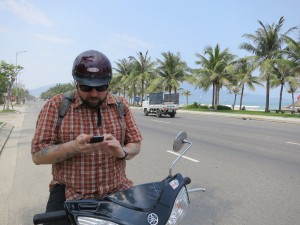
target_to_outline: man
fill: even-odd
[[[108,90],[110,82],[112,78],[112,69],[110,61],[105,55],[98,51],[90,50],[82,53],[76,58],[73,65],[72,74],[76,84],[77,91],[74,92],[74,100],[69,107],[67,112],[58,128],[56,127],[63,98],[63,94],[56,95],[45,104],[39,115],[36,126],[36,131],[32,143],[32,159],[35,164],[52,164],[52,172],[53,178],[50,184],[50,195],[47,205],[46,212],[61,210],[64,208],[63,204],[65,200],[95,198],[102,197],[108,194],[132,187],[132,182],[126,176],[125,169],[127,160],[131,159],[139,153],[141,144],[142,137],[131,112],[127,101],[123,98],[119,97],[125,109],[125,113],[120,123],[117,101]],[[97,135],[103,135],[105,139],[101,142],[93,143],[89,143],[91,137]],[[122,142],[122,134],[124,136],[124,146]]]

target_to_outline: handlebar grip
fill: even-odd
[[[185,184],[187,185],[191,183],[191,181],[190,177],[185,177],[184,180]]]
[[[60,221],[67,218],[66,212],[63,210],[59,210],[61,211],[57,211],[44,213],[34,215],[33,222],[35,225],[45,223],[55,222]]]

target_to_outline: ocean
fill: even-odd
[[[180,95],[180,104],[185,105],[188,103],[189,105],[195,103],[202,104],[211,105],[212,97],[212,90],[204,91],[199,89],[195,89],[192,85],[188,84],[184,84],[180,87],[184,90],[189,90],[191,93],[187,100],[186,96]],[[245,106],[246,110],[260,110],[265,111],[265,92],[264,88],[260,89],[257,87],[255,91],[245,91],[243,98],[243,106]],[[220,90],[220,96],[219,100],[221,105],[227,105],[231,107],[233,105],[235,97],[234,94],[230,94],[227,90]],[[269,110],[275,110],[279,108],[279,92],[278,88],[276,89],[270,89]],[[292,104],[292,96],[284,89],[283,96],[281,106],[283,108],[288,106]],[[239,108],[240,96],[241,95],[237,95],[235,105],[235,107]],[[298,97],[299,93],[298,93],[293,96],[296,103]]]
[[[265,96],[261,95],[251,94],[247,93],[243,98],[243,102],[242,106],[245,106],[246,110],[259,110],[264,111],[265,109]],[[206,94],[201,93],[202,95],[192,93],[192,95],[188,97],[188,99],[184,96],[180,95],[180,101],[179,101],[181,105],[186,105],[188,101],[189,106],[195,102],[199,104],[211,105],[212,98],[210,93],[204,93]],[[223,93],[225,92],[221,93],[219,101],[220,101],[220,105],[225,105],[230,107],[233,105],[234,101],[234,96],[233,94]],[[279,108],[279,98],[274,97],[274,95],[270,96],[269,105],[269,109],[271,110],[275,110]],[[291,96],[286,96],[282,99],[281,108],[283,108],[289,106],[292,104],[292,100]],[[235,108],[239,108],[240,100],[240,96],[237,96],[235,104]],[[297,97],[295,95],[295,102],[297,101]]]

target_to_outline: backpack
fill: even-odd
[[[62,121],[68,110],[71,103],[75,101],[74,96],[75,91],[68,91],[64,93],[64,94],[61,106],[60,105],[60,110],[58,118],[56,125],[56,130],[58,131],[59,126],[61,125]],[[119,97],[111,93],[111,94],[116,101],[117,102],[118,118],[119,123],[121,128],[122,134],[122,140],[121,145],[124,146],[125,133],[121,118],[125,116],[126,116],[126,114],[124,106]]]

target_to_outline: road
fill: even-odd
[[[188,139],[194,143],[186,158],[179,162],[174,169],[174,173],[179,172],[186,176],[190,176],[192,180],[191,188],[202,187],[206,188],[206,192],[190,193],[191,206],[183,224],[192,225],[251,225],[255,224],[272,225],[285,225],[298,224],[300,220],[300,141],[299,137],[300,125],[208,116],[198,114],[178,113],[174,118],[166,117],[158,118],[151,116],[144,117],[141,110],[133,108],[134,115],[144,137],[141,153],[133,160],[128,161],[127,171],[130,178],[137,184],[161,180],[167,176],[170,165],[176,156],[170,153],[174,139],[178,132],[185,130],[188,134]],[[50,178],[50,166],[37,166],[32,163],[30,153],[30,143],[33,135],[36,118],[43,102],[28,102],[25,109],[25,118],[19,132],[18,147],[16,153],[10,153],[11,158],[16,157],[15,164],[11,163],[14,170],[6,171],[14,177],[7,201],[8,207],[7,224],[31,224],[33,214],[43,212],[48,195],[48,185]],[[7,157],[7,153],[3,153],[0,158]]]
[[[134,173],[134,177],[139,177],[137,182],[144,182],[149,179],[146,174],[154,174],[157,179],[161,178],[157,174],[167,174],[167,169],[162,167],[167,165],[175,157],[166,152],[172,148],[172,139],[179,131],[184,130],[188,133],[189,140],[193,142],[193,147],[187,156],[198,161],[184,160],[175,169],[192,178],[192,187],[205,187],[207,191],[203,193],[192,193],[191,198],[192,204],[185,224],[217,224],[238,225],[242,224],[249,225],[257,224],[272,225],[279,225],[298,224],[300,219],[300,178],[300,140],[299,135],[300,125],[238,119],[184,114],[178,113],[174,119],[168,118],[145,117],[139,112],[136,117],[145,139],[143,143],[143,151],[140,157],[144,160],[142,164],[149,169],[138,168],[138,160],[132,161],[130,165],[134,163],[130,170],[135,171],[135,167],[140,169]],[[142,176],[137,175],[142,172]]]

